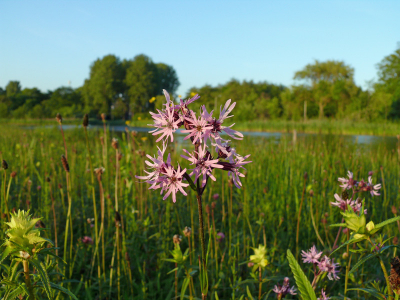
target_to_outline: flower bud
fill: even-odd
[[[212,202],[211,205],[212,210],[214,210],[216,206],[216,202]]]
[[[372,222],[374,221],[370,221],[366,226],[366,228],[368,232],[372,231],[375,227],[374,223]]]
[[[208,204],[205,206],[206,213],[209,214],[210,214],[210,208]]]
[[[395,215],[397,215],[397,210],[395,206],[393,205],[391,208],[392,213]]]
[[[303,177],[306,181],[308,178],[308,174],[306,171],[303,176]]]
[[[214,200],[217,200],[219,198],[219,194],[215,194],[212,196]]]
[[[2,168],[5,170],[9,169],[8,168],[8,164],[3,158],[2,164]]]
[[[347,259],[349,255],[348,254],[347,252],[344,252],[342,256],[343,259]]]
[[[10,176],[13,178],[15,178],[17,174],[17,173],[18,172],[15,171],[11,172]]]

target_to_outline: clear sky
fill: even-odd
[[[79,87],[89,75],[89,66],[96,59],[108,54],[114,54],[122,59],[131,58],[142,53],[152,58],[154,62],[162,62],[173,66],[176,70],[181,84],[177,93],[184,94],[190,87],[197,86],[222,84],[231,79],[262,81],[279,84],[292,85],[294,73],[315,59],[322,60],[332,59],[344,61],[355,68],[355,82],[366,88],[366,82],[377,77],[376,64],[385,56],[395,51],[400,40],[400,1],[217,1],[170,1],[166,0],[126,1],[22,1],[0,0],[1,15],[0,22],[0,86],[4,88],[9,80],[19,80],[23,87],[37,87],[43,91],[52,90],[61,86],[67,86],[70,80],[72,87]]]

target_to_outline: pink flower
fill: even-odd
[[[356,182],[353,178],[353,173],[349,171],[348,172],[348,178],[350,179],[342,178],[338,178],[338,181],[342,183],[343,184],[339,186],[345,190],[346,189],[350,189],[355,186]]]
[[[288,294],[295,295],[296,295],[296,290],[295,286],[290,287],[289,282],[289,278],[285,276],[282,286],[276,284],[273,290],[277,295],[278,299],[280,299]]]
[[[167,91],[163,90],[167,101],[166,105],[166,109],[162,111],[158,110],[159,114],[155,114],[151,112],[150,113],[155,122],[153,125],[149,124],[151,126],[157,127],[156,129],[149,132],[154,135],[163,134],[155,141],[157,142],[161,140],[165,137],[167,141],[169,136],[172,143],[173,141],[173,134],[179,126],[181,120],[174,110],[170,105],[172,105],[172,101],[170,101],[169,95]]]
[[[322,258],[318,265],[318,268],[323,272],[327,272],[328,274],[328,279],[331,280],[336,280],[340,279],[338,275],[337,277],[337,273],[340,272],[336,269],[339,265],[335,263],[333,258],[332,260],[326,256],[323,257],[325,258]]]
[[[188,105],[192,103],[196,100],[200,98],[200,97],[197,93],[194,97],[187,100],[184,100],[180,99],[180,104],[175,106],[174,109],[176,110],[180,110],[185,115],[187,115],[189,111],[188,109]]]
[[[212,168],[222,168],[224,167],[217,163],[220,161],[217,159],[213,160],[209,151],[206,150],[206,145],[204,144],[202,148],[201,145],[198,149],[198,152],[191,153],[184,149],[182,150],[190,156],[180,155],[186,159],[190,161],[191,163],[196,166],[189,175],[192,176],[194,173],[196,181],[203,174],[202,187],[206,185],[207,180],[207,176],[216,182],[216,178],[212,174]],[[197,154],[197,159],[196,157]]]
[[[145,170],[143,171],[148,174],[145,176],[134,176],[137,178],[143,180],[148,183],[152,184],[153,185],[149,188],[152,189],[157,183],[157,181],[160,176],[165,169],[166,168],[171,165],[171,158],[169,153],[166,162],[163,161],[163,156],[165,152],[166,148],[165,143],[162,150],[158,147],[157,157],[151,157],[151,156],[147,154],[146,156],[151,160],[149,161],[145,160],[145,162],[151,171],[149,172]]]
[[[346,211],[350,206],[352,208],[355,213],[359,212],[362,206],[362,204],[360,201],[356,201],[349,199],[345,200],[341,198],[338,194],[334,194],[334,196],[336,200],[336,202],[330,202],[330,205],[339,207],[342,211]],[[365,209],[363,214],[367,214],[367,209]]]
[[[311,263],[318,264],[319,262],[319,260],[322,254],[322,252],[318,252],[315,246],[316,245],[312,246],[310,250],[306,252],[303,249],[301,254],[303,257],[303,262],[306,263]]]
[[[217,232],[217,237],[216,238],[217,242],[222,242],[225,238],[225,237],[224,233],[220,232],[218,234]]]
[[[244,161],[251,155],[248,155],[244,157],[237,155],[235,159],[234,158],[234,163],[228,163],[230,164],[230,168],[228,170],[228,176],[232,176],[233,181],[235,185],[237,188],[241,188],[242,184],[241,185],[240,177],[245,177],[245,175],[239,172],[241,168],[246,169],[242,166],[244,165],[253,162],[251,161]]]
[[[37,186],[37,190],[40,191],[41,190],[41,186],[39,186],[41,185]]]
[[[219,198],[219,194],[215,194],[212,196],[214,200],[217,200]]]
[[[206,142],[208,138],[214,138],[217,144],[221,145],[223,141],[220,136],[220,133],[223,131],[229,136],[235,139],[239,140],[243,139],[243,134],[230,128],[235,124],[228,126],[222,126],[223,121],[228,118],[230,118],[229,113],[232,111],[236,104],[236,101],[230,106],[231,98],[225,104],[224,108],[220,108],[220,117],[217,119],[212,117],[213,112],[212,110],[209,114],[203,104],[201,114],[204,119],[208,121],[209,124],[213,126],[213,128],[211,131],[204,134],[205,142]]]
[[[329,300],[330,298],[331,297],[327,297],[323,289],[321,291],[321,297],[319,298],[316,299],[318,300]]]
[[[365,191],[369,191],[371,194],[371,196],[379,196],[378,190],[381,189],[381,184],[373,185],[372,182],[372,176],[369,176],[368,178],[368,182],[366,188],[362,189]]]
[[[159,177],[158,181],[159,185],[155,186],[154,189],[161,187],[162,188],[161,193],[165,191],[167,191],[163,198],[164,201],[171,193],[174,204],[176,201],[176,194],[179,190],[183,195],[187,196],[187,194],[183,189],[183,187],[186,187],[190,184],[182,183],[183,175],[186,171],[186,169],[181,170],[179,165],[178,164],[178,168],[176,171],[172,166],[168,166],[163,173],[166,176],[160,177]]]
[[[191,129],[180,131],[183,133],[190,133],[189,135],[184,138],[184,140],[191,138],[194,145],[198,140],[201,144],[204,135],[212,129],[213,127],[207,123],[207,121],[202,117],[201,116],[197,119],[195,114],[192,110],[191,112],[191,118],[187,117],[185,118],[189,123],[189,127],[190,125]]]
[[[92,238],[88,236],[84,236],[81,240],[82,243],[87,245],[88,244],[93,244],[93,242]]]

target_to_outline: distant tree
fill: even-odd
[[[136,56],[132,61],[128,61],[126,71],[125,84],[127,88],[127,94],[129,101],[131,113],[148,111],[153,105],[148,101],[153,97],[159,94],[162,94],[157,66],[153,62],[148,56],[142,54]]]
[[[21,86],[19,81],[11,81],[7,84],[6,89],[6,93],[7,97],[11,97],[16,96],[20,91],[21,93]]]
[[[157,79],[158,87],[157,89],[159,94],[161,93],[162,89],[166,89],[171,95],[175,95],[176,91],[180,84],[175,69],[171,66],[167,65],[163,63],[158,63],[157,65],[156,63],[157,71]]]
[[[312,64],[308,64],[301,70],[295,73],[294,79],[300,80],[302,79],[307,81],[313,89],[315,101],[317,101],[319,108],[319,118],[323,118],[325,116],[324,109],[334,99],[333,92],[336,84],[336,88],[341,87],[336,83],[341,82],[346,83],[354,83],[353,77],[354,75],[354,69],[344,63],[345,62],[339,61],[329,60],[325,62],[320,62],[317,60]],[[341,100],[336,98],[336,100]]]
[[[380,95],[379,98],[386,98],[384,105],[386,113],[389,106],[390,112],[385,115],[396,119],[400,118],[400,51],[400,46],[394,53],[387,56],[377,65],[378,71],[378,81],[375,85],[375,94]]]
[[[85,103],[85,111],[91,114],[99,116],[102,113],[110,114],[111,106],[114,102],[124,91],[124,83],[125,71],[118,57],[111,55],[106,55],[102,59],[98,59],[90,66],[90,76],[88,80],[85,80],[84,87],[82,91]]]

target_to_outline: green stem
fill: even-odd
[[[33,292],[33,288],[31,284],[29,269],[29,264],[27,260],[23,260],[23,264],[25,279],[25,283],[27,287],[29,294],[28,300],[35,300],[35,297]]]
[[[389,296],[389,300],[391,300],[393,297],[393,295],[389,278],[386,268],[383,261],[379,255],[379,259],[381,267],[385,277],[388,291]]]
[[[207,276],[206,255],[205,243],[204,236],[204,224],[203,219],[202,202],[202,198],[200,194],[197,194],[197,198],[199,217],[199,221],[200,239],[202,251],[201,264],[201,269],[202,287],[202,300],[208,299],[207,298]]]
[[[296,241],[296,260],[298,260],[298,252],[299,254],[298,247],[299,238],[300,220],[302,207],[304,200],[306,185],[306,178],[304,178],[304,182],[303,187],[302,197],[299,209],[297,223]]]

